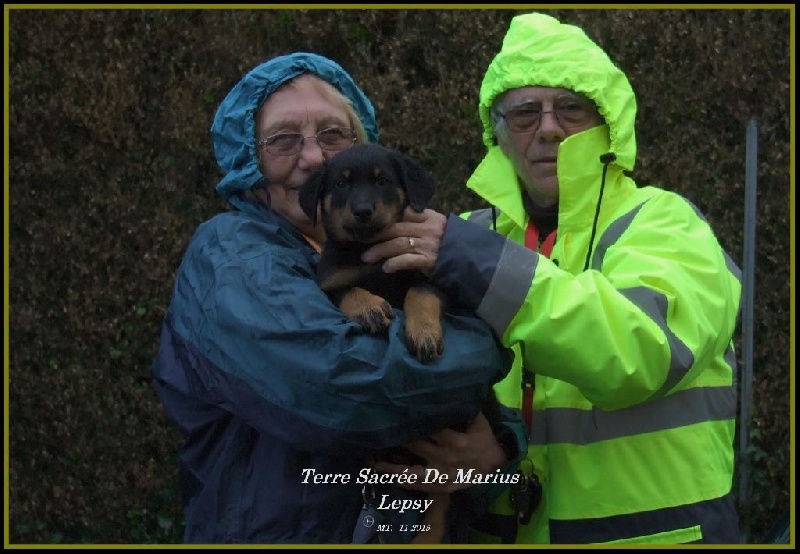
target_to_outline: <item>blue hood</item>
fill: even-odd
[[[265,100],[283,84],[304,73],[311,73],[332,84],[350,100],[365,129],[369,142],[379,142],[379,131],[372,103],[350,76],[340,65],[322,56],[311,53],[295,53],[271,59],[254,68],[237,83],[222,102],[216,113],[210,130],[217,162],[225,175],[215,188],[226,201],[238,191],[248,189],[262,178],[257,161],[255,138],[255,114]]]

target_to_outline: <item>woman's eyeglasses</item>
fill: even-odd
[[[321,149],[334,152],[342,150],[352,145],[356,140],[355,130],[345,127],[330,127],[319,131],[314,135],[306,137],[300,133],[288,132],[280,132],[269,136],[257,142],[258,147],[262,148],[272,155],[285,156],[296,154],[302,150],[305,140],[314,138]]]

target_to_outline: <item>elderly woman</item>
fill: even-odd
[[[368,458],[376,451],[433,436],[455,422],[472,419],[455,460],[461,466],[488,475],[525,449],[524,434],[512,426],[492,428],[478,411],[491,385],[508,371],[509,359],[484,322],[464,314],[445,314],[443,321],[447,344],[442,357],[424,365],[409,354],[404,340],[402,311],[397,312],[387,337],[375,337],[345,318],[314,281],[324,231],[310,222],[298,203],[298,191],[314,169],[352,144],[379,140],[378,128],[370,101],[338,64],[315,54],[297,53],[272,59],[250,70],[222,101],[211,128],[216,157],[224,175],[216,189],[234,208],[201,224],[191,240],[177,274],[172,300],[164,321],[159,350],[152,369],[156,391],[170,419],[184,436],[179,458],[179,476],[185,508],[185,541],[201,543],[346,543],[357,540],[403,541],[400,525],[391,523],[400,510],[380,510],[381,487],[363,486],[375,476]],[[385,522],[382,535],[359,518],[363,506]]]

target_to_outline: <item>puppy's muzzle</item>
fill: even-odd
[[[373,203],[362,202],[352,206],[351,211],[357,222],[362,223],[366,223],[370,221],[375,211],[375,207]]]

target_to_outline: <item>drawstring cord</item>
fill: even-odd
[[[608,167],[612,162],[616,160],[616,153],[610,152],[600,156],[600,161],[604,164],[598,201],[592,227],[588,250],[583,271],[588,269],[592,252],[594,246],[594,242],[601,205]]]

